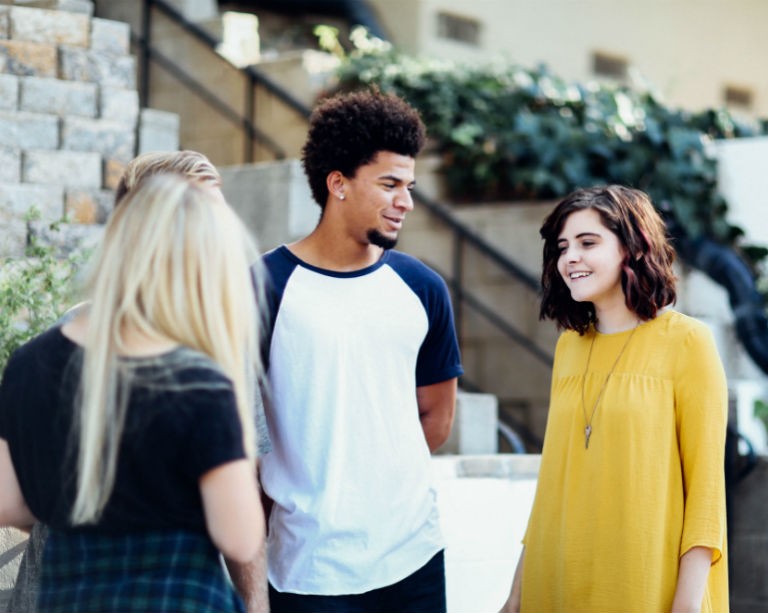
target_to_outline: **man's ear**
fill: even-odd
[[[330,196],[334,197],[340,200],[345,200],[345,195],[346,179],[340,171],[334,170],[328,174],[326,181],[327,186]]]

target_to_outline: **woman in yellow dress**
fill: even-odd
[[[727,381],[711,334],[704,324],[668,308],[675,300],[674,254],[661,219],[645,193],[618,185],[578,190],[559,203],[540,229],[544,240],[541,317],[553,319],[564,330],[557,344],[551,387],[550,407],[537,490],[511,592],[503,610],[536,613],[661,613],[689,611],[723,613],[728,611],[725,494],[723,467],[727,409]]]

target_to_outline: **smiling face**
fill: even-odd
[[[597,312],[615,307],[625,308],[625,298],[621,283],[622,268],[625,260],[625,251],[617,236],[604,225],[599,213],[593,209],[586,209],[572,212],[566,220],[557,242],[559,253],[557,265],[559,272],[575,301],[593,303]]]
[[[364,245],[372,244],[387,249],[394,248],[406,214],[414,208],[411,192],[414,186],[415,159],[411,157],[387,151],[380,151],[371,163],[359,167],[353,178],[344,177],[340,191],[344,196],[342,203],[346,230],[355,240]]]

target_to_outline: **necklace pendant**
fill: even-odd
[[[587,425],[585,428],[585,449],[588,449],[589,443],[590,438],[592,430],[591,425]]]

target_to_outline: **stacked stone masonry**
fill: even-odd
[[[129,52],[130,34],[129,24],[93,17],[93,2],[89,0],[0,0],[0,256],[21,256],[27,241],[27,216],[31,208],[39,210],[41,227],[58,220],[65,214],[69,216],[71,234],[79,236],[98,233],[112,206],[114,189],[125,164],[137,153],[137,137],[140,114],[135,59]]]

